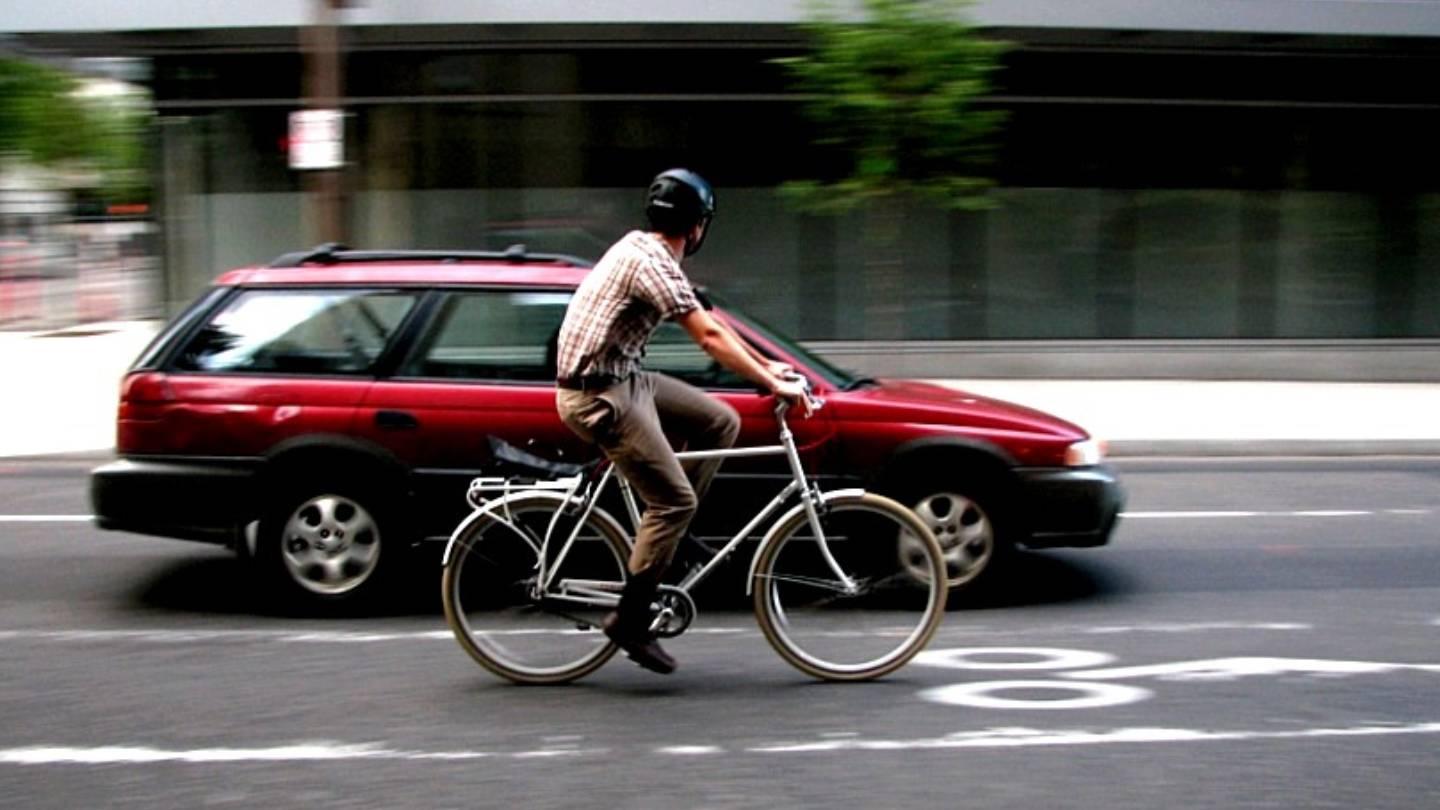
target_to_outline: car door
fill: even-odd
[[[500,288],[443,290],[432,318],[392,376],[378,381],[369,391],[356,420],[356,432],[386,447],[410,467],[420,515],[432,537],[447,534],[465,511],[464,495],[470,478],[495,471],[489,439],[497,438],[555,460],[586,460],[596,454],[560,422],[555,407],[553,343],[570,297],[569,290]]]

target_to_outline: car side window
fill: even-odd
[[[220,309],[190,340],[174,361],[176,370],[227,373],[338,374],[367,374],[417,299],[416,294],[381,290],[299,290],[255,289],[241,292]]]
[[[453,293],[446,302],[431,338],[400,372],[404,376],[428,378],[541,382],[552,384],[555,378],[555,340],[571,297],[570,292],[481,290]]]
[[[701,349],[678,323],[667,321],[662,323],[651,338],[643,363],[644,368],[673,376],[698,387],[726,389],[750,389],[756,386],[740,376],[726,369]]]

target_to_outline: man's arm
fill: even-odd
[[[751,343],[742,336],[724,319],[712,315],[711,319],[732,336],[735,340],[749,355],[754,360],[773,375],[782,377],[793,371],[793,367],[787,363],[771,360],[758,351]]]
[[[801,408],[807,417],[812,411],[802,386],[794,381],[783,379],[771,371],[764,362],[752,355],[752,350],[730,330],[702,308],[697,308],[678,316],[676,320],[703,350],[726,368],[750,380]]]

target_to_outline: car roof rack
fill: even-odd
[[[299,267],[308,264],[334,265],[338,264],[378,262],[415,261],[450,262],[475,261],[504,262],[514,264],[543,263],[560,263],[580,267],[591,267],[592,263],[576,256],[546,253],[530,253],[523,244],[513,245],[504,251],[392,250],[353,250],[341,243],[325,243],[309,250],[284,254],[271,262],[267,267],[276,268]]]

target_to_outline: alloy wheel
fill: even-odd
[[[942,492],[926,496],[910,507],[935,535],[944,553],[950,589],[969,583],[981,574],[990,563],[995,551],[995,533],[990,518],[978,502],[960,493]],[[908,572],[922,582],[927,575],[923,565],[923,555],[918,538],[907,533],[900,538],[899,551]]]

